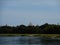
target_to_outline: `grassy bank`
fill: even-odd
[[[41,37],[52,38],[56,38],[54,37],[60,38],[60,34],[0,34],[0,36],[34,36]]]

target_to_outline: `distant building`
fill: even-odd
[[[33,26],[33,24],[31,22],[27,25],[29,26]]]

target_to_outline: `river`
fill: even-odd
[[[49,40],[38,37],[25,36],[13,36],[9,37],[5,36],[0,36],[0,45],[60,45],[60,40],[53,40],[49,39]]]

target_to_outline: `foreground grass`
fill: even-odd
[[[60,38],[60,34],[0,34],[0,36],[33,36],[40,37],[51,38]]]

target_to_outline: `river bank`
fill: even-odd
[[[50,38],[60,38],[60,34],[0,34],[0,36],[34,36],[39,37]]]

